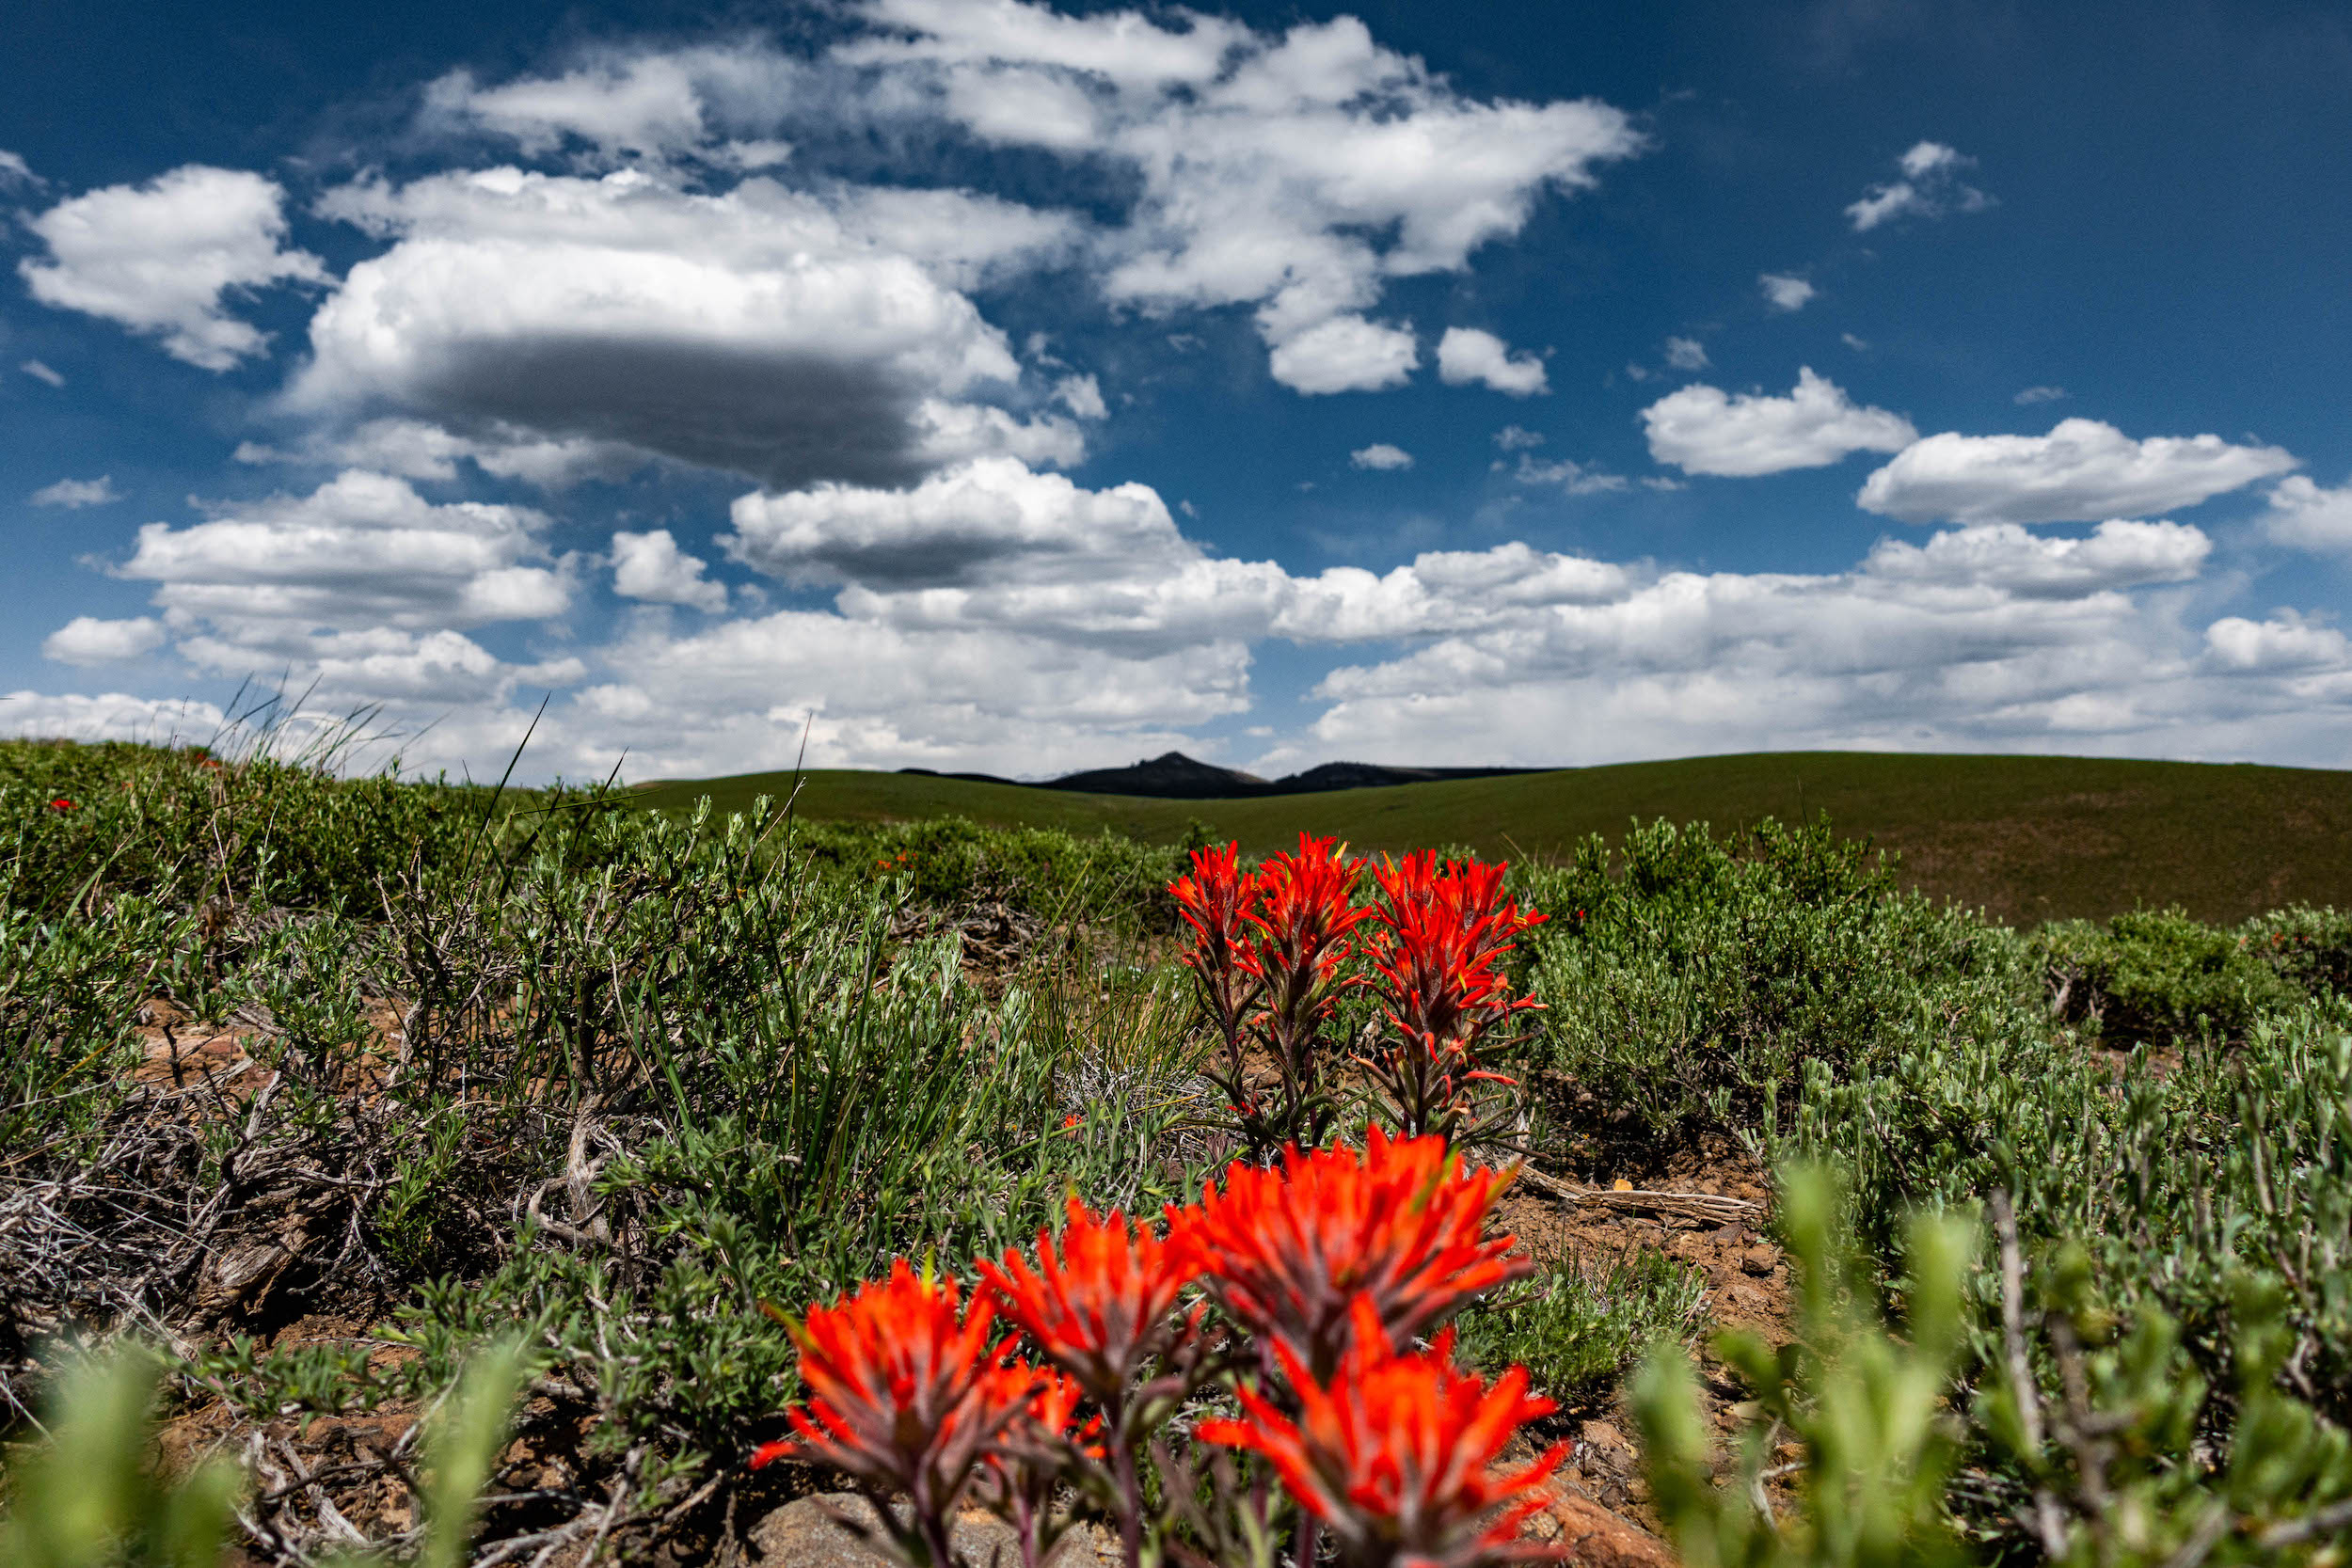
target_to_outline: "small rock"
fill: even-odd
[[[829,1510],[878,1528],[879,1522],[870,1503],[853,1493],[831,1493],[801,1497],[768,1513],[750,1528],[747,1568],[871,1568],[885,1559],[829,1514]],[[1021,1560],[1018,1539],[1011,1528],[989,1513],[975,1510],[958,1516],[951,1529],[950,1547],[959,1562],[973,1568],[1017,1568]],[[1117,1544],[1090,1526],[1081,1526],[1065,1538],[1053,1560],[1054,1568],[1118,1568],[1120,1558]]]
[[[1630,1452],[1630,1446],[1620,1431],[1608,1421],[1595,1419],[1585,1421],[1581,1428],[1580,1438],[1581,1446],[1589,1449]]]
[[[1747,1249],[1741,1256],[1741,1266],[1746,1273],[1756,1277],[1769,1277],[1779,1261],[1776,1250],[1766,1246],[1757,1246]]]
[[[1553,1488],[1543,1511],[1532,1516],[1523,1531],[1528,1538],[1561,1548],[1568,1560],[1583,1568],[1677,1568],[1677,1560],[1666,1544],[1572,1488],[1562,1486]]]

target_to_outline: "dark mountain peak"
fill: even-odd
[[[1173,751],[1126,768],[1088,770],[1050,781],[1041,787],[1093,793],[1193,800],[1226,799],[1309,793],[1489,776],[1539,769],[1404,768],[1352,762],[1327,763],[1273,783],[1241,770],[1217,767]]]
[[[1158,757],[1142,760],[1128,768],[1087,770],[1051,781],[1044,787],[1083,792],[1135,795],[1170,799],[1216,799],[1263,793],[1268,787],[1263,780],[1242,771],[1216,767],[1172,751]]]

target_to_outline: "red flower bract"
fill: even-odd
[[[1278,1022],[1320,1023],[1333,1002],[1327,989],[1352,950],[1346,937],[1372,911],[1355,905],[1353,895],[1363,862],[1344,859],[1344,847],[1331,838],[1315,839],[1302,832],[1297,851],[1274,854],[1263,863],[1257,877],[1258,899],[1246,917],[1258,933],[1241,954],[1241,965],[1267,987],[1267,1008]]]
[[[955,1280],[921,1278],[900,1259],[886,1281],[869,1282],[831,1307],[817,1308],[793,1332],[809,1402],[787,1413],[798,1439],[766,1445],[752,1454],[753,1467],[787,1456],[816,1461],[909,1497],[918,1527],[942,1523],[962,1490],[981,1451],[1026,1404],[1038,1381],[1031,1369],[1008,1363],[1011,1337],[991,1347],[993,1307],[984,1288],[965,1310]]]
[[[1384,929],[1372,946],[1381,993],[1392,1022],[1407,1035],[1442,1040],[1473,1038],[1506,1014],[1538,1005],[1510,996],[1508,984],[1492,969],[1520,931],[1546,919],[1540,911],[1520,909],[1504,892],[1506,865],[1448,862],[1440,871],[1434,851],[1421,851],[1375,868],[1375,875],[1387,905],[1373,915]]]
[[[1517,996],[1494,965],[1514,947],[1517,935],[1546,917],[1516,905],[1504,893],[1505,865],[1448,862],[1440,871],[1434,852],[1421,851],[1375,869],[1384,903],[1373,915],[1376,927],[1368,943],[1375,985],[1395,1037],[1365,1062],[1381,1085],[1397,1123],[1408,1135],[1433,1132],[1451,1138],[1495,1130],[1491,1122],[1473,1126],[1470,1085],[1480,1081],[1514,1082],[1485,1065],[1499,1042],[1488,1037],[1514,1014],[1540,1004]]]
[[[61,797],[53,800],[49,804],[50,809],[55,812],[69,812],[76,809],[76,804],[72,800]]]
[[[1363,1153],[1339,1146],[1306,1155],[1287,1148],[1279,1169],[1231,1165],[1221,1191],[1212,1185],[1196,1207],[1170,1212],[1171,1238],[1197,1259],[1208,1290],[1234,1320],[1288,1350],[1319,1379],[1332,1376],[1348,1344],[1351,1305],[1362,1294],[1384,1333],[1398,1342],[1434,1328],[1476,1294],[1532,1271],[1527,1259],[1508,1257],[1516,1238],[1484,1235],[1486,1214],[1510,1178],[1491,1168],[1462,1166],[1438,1136],[1393,1141],[1375,1127]]]
[[[1240,1390],[1243,1418],[1203,1420],[1195,1431],[1201,1440],[1264,1454],[1295,1498],[1326,1527],[1350,1568],[1382,1568],[1406,1563],[1464,1568],[1560,1555],[1557,1550],[1516,1540],[1518,1525],[1542,1505],[1540,1486],[1566,1455],[1566,1445],[1557,1446],[1522,1469],[1502,1474],[1490,1467],[1519,1425],[1555,1410],[1551,1400],[1528,1397],[1526,1369],[1515,1366],[1492,1386],[1454,1363],[1452,1330],[1442,1333],[1428,1353],[1398,1354],[1390,1344],[1370,1298],[1359,1297],[1350,1309],[1359,1322],[1353,1347],[1330,1381],[1314,1379],[1285,1344],[1275,1346],[1299,1406],[1295,1421],[1250,1386]]]
[[[1173,1334],[1168,1321],[1180,1291],[1198,1269],[1191,1256],[1128,1220],[1119,1210],[1100,1217],[1074,1196],[1068,1200],[1066,1224],[1058,1239],[1040,1229],[1034,1268],[1021,1251],[1008,1251],[999,1262],[979,1261],[977,1269],[997,1298],[1002,1315],[1024,1329],[1046,1358],[1074,1377],[1089,1398],[1115,1408],[1147,1358],[1165,1351]]]

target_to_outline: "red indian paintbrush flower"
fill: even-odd
[[[1277,853],[1264,863],[1258,875],[1258,899],[1246,916],[1258,934],[1242,952],[1240,963],[1267,986],[1267,1008],[1279,1020],[1323,1022],[1334,1001],[1328,988],[1352,950],[1347,936],[1371,911],[1356,905],[1353,896],[1364,862],[1344,859],[1344,847],[1332,838],[1315,839],[1301,832],[1298,851]]]
[[[1473,1036],[1510,1013],[1538,1005],[1510,996],[1508,983],[1493,971],[1495,963],[1514,947],[1517,935],[1546,918],[1540,911],[1518,907],[1503,891],[1507,865],[1448,862],[1440,872],[1434,851],[1421,851],[1375,868],[1375,876],[1386,903],[1372,914],[1382,929],[1372,944],[1378,987],[1393,1024],[1406,1033],[1446,1039]]]
[[[787,1415],[798,1438],[764,1445],[750,1457],[753,1468],[786,1456],[818,1461],[882,1488],[904,1494],[912,1503],[913,1526],[898,1543],[909,1558],[947,1568],[946,1521],[984,1448],[1025,1408],[1036,1386],[1033,1370],[1008,1362],[1012,1336],[992,1346],[993,1306],[985,1288],[965,1309],[955,1279],[920,1277],[900,1259],[886,1281],[866,1283],[831,1307],[818,1308],[790,1331],[801,1352],[798,1372],[811,1398]],[[880,1511],[895,1537],[900,1530],[886,1509]]]
[[[1183,961],[1192,970],[1202,1004],[1231,1049],[1236,1052],[1244,1017],[1256,999],[1260,985],[1241,959],[1249,911],[1257,896],[1257,879],[1239,870],[1237,842],[1220,848],[1209,847],[1191,852],[1191,872],[1168,885],[1181,917],[1194,931],[1194,943]]]
[[[1382,1085],[1400,1128],[1410,1135],[1434,1132],[1453,1139],[1471,1114],[1469,1085],[1479,1081],[1513,1082],[1482,1065],[1493,1045],[1486,1037],[1515,1013],[1541,1005],[1517,996],[1494,967],[1522,930],[1546,919],[1542,912],[1519,908],[1503,893],[1506,866],[1448,862],[1440,872],[1434,852],[1421,851],[1375,869],[1384,905],[1372,913],[1377,927],[1368,944],[1375,986],[1397,1037],[1366,1062]]]
[[[1433,1329],[1478,1293],[1532,1272],[1527,1259],[1508,1256],[1517,1239],[1484,1235],[1487,1212],[1510,1178],[1491,1168],[1462,1166],[1438,1136],[1392,1141],[1375,1127],[1362,1154],[1340,1146],[1305,1155],[1286,1148],[1279,1170],[1232,1164],[1221,1191],[1212,1185],[1197,1206],[1170,1212],[1171,1238],[1199,1259],[1205,1286],[1231,1316],[1255,1334],[1282,1345],[1320,1379],[1331,1376],[1348,1344],[1351,1303],[1363,1294],[1383,1332],[1399,1341]]]
[[[1178,1294],[1199,1269],[1189,1249],[1166,1242],[1117,1211],[1099,1217],[1073,1195],[1059,1240],[1041,1228],[1035,1267],[1017,1250],[977,1265],[1006,1318],[1021,1326],[1045,1358],[1071,1375],[1073,1385],[1102,1407],[1104,1443],[1089,1457],[1105,1461],[1126,1563],[1132,1568],[1142,1557],[1146,1503],[1136,1458],[1152,1427],[1195,1386],[1189,1368],[1163,1366],[1155,1378],[1142,1375],[1153,1361],[1169,1362],[1192,1325],[1172,1321]]]
[[[1348,859],[1334,838],[1315,839],[1302,832],[1296,852],[1275,854],[1249,877],[1240,873],[1236,847],[1195,851],[1192,873],[1168,885],[1195,939],[1185,961],[1193,970],[1203,1006],[1226,1045],[1225,1069],[1209,1074],[1227,1094],[1254,1156],[1269,1153],[1287,1140],[1317,1145],[1327,1133],[1338,1109],[1324,1085],[1320,1044],[1346,983],[1342,971],[1353,950],[1350,933],[1368,915],[1353,897],[1363,863]],[[1276,1070],[1275,1082],[1252,1081],[1246,1065],[1245,1036],[1255,1036]]]
[[[1501,1473],[1491,1466],[1518,1427],[1555,1410],[1553,1401],[1528,1397],[1526,1369],[1515,1366],[1491,1386],[1454,1362],[1452,1330],[1444,1331],[1427,1353],[1398,1354],[1389,1341],[1371,1299],[1359,1296],[1350,1308],[1359,1323],[1353,1347],[1334,1379],[1317,1380],[1284,1343],[1275,1347],[1299,1407],[1295,1421],[1251,1386],[1239,1390],[1245,1417],[1202,1421],[1195,1432],[1205,1442],[1258,1451],[1269,1461],[1293,1497],[1328,1530],[1349,1568],[1467,1568],[1562,1556],[1558,1549],[1516,1540],[1518,1524],[1542,1506],[1540,1488],[1568,1451],[1558,1445],[1523,1468]]]
[[[1099,1217],[1074,1196],[1068,1199],[1066,1224],[1057,1241],[1043,1228],[1038,1232],[1035,1267],[1019,1250],[1007,1251],[1000,1262],[979,1261],[977,1269],[997,1298],[999,1313],[1025,1332],[1046,1358],[1076,1379],[1088,1396],[1108,1407],[1120,1402],[1146,1360],[1166,1351],[1177,1332],[1169,1322],[1179,1292],[1197,1272],[1197,1261],[1117,1211]]]

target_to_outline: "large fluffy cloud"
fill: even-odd
[[[2062,420],[2045,436],[1938,434],[1915,442],[1868,477],[1857,499],[1864,509],[1901,520],[2032,523],[2090,520],[2176,510],[2294,467],[2296,459],[2280,448],[2232,444],[2214,435],[2135,440],[2102,421],[2077,418]]]
[[[2037,537],[2016,523],[1982,525],[1938,532],[1922,546],[1884,539],[1871,551],[1863,570],[1878,580],[1950,588],[1992,587],[2026,598],[2068,598],[2097,592],[2189,580],[2197,576],[2212,550],[2211,540],[2197,528],[2166,521],[2108,520],[2085,538]]]
[[[988,629],[1158,657],[1190,643],[1286,638],[1310,643],[1421,636],[1488,624],[1533,605],[1590,599],[1619,590],[1629,578],[1622,567],[1512,544],[1479,552],[1429,552],[1385,574],[1338,566],[1311,577],[1295,576],[1277,563],[1213,558],[1182,533],[1157,493],[1137,483],[1094,492],[1006,460],[979,461],[905,492],[827,486],[787,496],[749,496],[737,503],[727,548],[740,562],[789,582],[840,584],[836,606],[850,618],[941,632]]]
[[[1253,307],[1275,378],[1306,392],[1392,387],[1416,368],[1408,325],[1371,320],[1390,277],[1461,270],[1478,246],[1518,233],[1543,191],[1588,188],[1599,165],[1637,153],[1644,142],[1626,113],[1593,99],[1535,103],[1470,99],[1414,59],[1382,47],[1350,16],[1266,33],[1226,19],[1178,12],[1166,23],[1128,10],[1076,17],[1018,0],[870,0],[853,9],[865,25],[823,57],[803,62],[751,47],[599,57],[556,75],[486,87],[461,75],[438,86],[428,112],[435,121],[503,136],[532,152],[570,147],[596,156],[725,161],[727,148],[770,147],[774,136],[824,143],[870,126],[942,123],[986,146],[1028,148],[1111,176],[1111,188],[1132,192],[1120,220],[1095,238],[1092,264],[1110,301],[1153,311],[1232,306]]]
[[[255,173],[190,165],[141,185],[112,185],[66,200],[27,221],[48,250],[47,261],[27,259],[19,269],[33,297],[46,304],[107,319],[161,341],[167,353],[193,365],[219,372],[265,351],[267,337],[252,325],[226,312],[224,295],[284,281],[325,282],[327,277],[318,257],[284,246],[283,190],[275,182]]]
[[[336,191],[325,210],[397,241],[386,254],[357,265],[310,325],[312,357],[288,394],[294,411],[346,417],[405,415],[498,451],[513,447],[516,433],[740,471],[782,487],[828,479],[903,484],[939,465],[981,451],[1012,451],[1033,461],[1073,461],[1082,449],[1076,427],[1057,415],[1023,420],[964,395],[1006,392],[1020,370],[1002,334],[925,261],[862,231],[858,220],[874,214],[941,236],[930,260],[951,272],[1057,234],[1052,220],[992,222],[1003,203],[930,192],[933,204],[959,203],[981,218],[968,225],[948,210],[911,226],[893,201],[827,200],[754,178],[719,196],[695,194],[637,170],[589,179],[502,169]]]
[[[1728,394],[1713,386],[1692,385],[1664,397],[1642,411],[1652,457],[1692,473],[1746,477],[1830,465],[1857,451],[1898,451],[1917,438],[1910,421],[1884,409],[1856,405],[1840,388],[1807,368],[1801,369],[1797,385],[1786,398],[1759,393]]]
[[[498,623],[543,621],[562,614],[572,601],[572,562],[550,554],[543,539],[551,520],[532,509],[473,502],[433,503],[400,479],[353,470],[307,494],[216,507],[205,520],[183,528],[157,521],[141,527],[132,556],[114,570],[122,578],[154,583],[153,599],[181,656],[200,668],[234,674],[263,673],[316,680],[333,700],[477,701],[500,699],[519,678],[565,683],[582,673],[575,658],[510,666],[464,634],[466,629]],[[93,629],[57,633],[62,649],[95,651],[101,641]]]
[[[2272,541],[2294,547],[2326,553],[2352,552],[2352,483],[2331,489],[2319,486],[2306,475],[2290,475],[2270,490],[2266,531]]]

